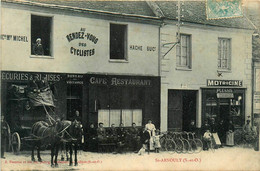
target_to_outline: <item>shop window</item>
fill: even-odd
[[[225,38],[219,38],[218,41],[218,69],[230,70],[231,68],[231,39]]]
[[[104,127],[110,127],[111,124],[116,124],[114,125],[119,126],[120,123],[123,123],[125,127],[130,127],[134,121],[138,127],[142,125],[142,110],[140,109],[101,109],[99,110],[98,111],[98,122],[100,122],[104,123]]]
[[[206,90],[203,93],[203,125],[205,119],[209,120],[214,117],[216,121],[218,121],[222,120],[226,123],[230,120],[232,120],[235,127],[242,127],[244,122],[244,111],[245,107],[244,100],[244,90],[237,89],[233,89],[224,88],[220,89]],[[218,92],[221,91],[223,92]]]
[[[52,17],[48,17],[42,16],[31,15],[31,53],[32,55],[43,56],[51,56],[51,33]]]
[[[110,24],[110,59],[119,60],[127,60],[126,57],[126,50],[127,44],[126,46],[127,38],[127,26],[125,25],[114,24]]]
[[[176,55],[177,59],[176,60],[176,66],[178,67],[191,69],[191,35],[181,34],[180,41],[180,42],[177,46]]]

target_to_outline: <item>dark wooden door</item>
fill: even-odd
[[[182,96],[182,92],[180,91],[169,90],[168,93],[168,130],[177,131],[183,130],[182,129],[182,119],[183,107]]]

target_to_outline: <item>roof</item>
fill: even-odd
[[[102,13],[103,12],[107,12],[116,14],[120,15],[130,15],[142,17],[159,18],[152,10],[148,4],[144,1],[97,1],[91,0],[93,1],[87,0],[0,0],[6,2],[21,3],[30,5],[41,6],[46,6],[50,5],[51,6],[56,5],[57,7],[61,6],[62,9],[71,8],[78,8]],[[216,26],[233,28],[248,29],[255,29],[248,21],[245,17],[234,18],[230,19],[208,20],[206,18],[206,0],[194,1],[195,0],[185,1],[183,7],[184,11],[180,14],[184,16],[182,19],[183,22],[194,23],[199,24]],[[177,1],[154,1],[159,7],[166,19],[176,20],[177,14]]]
[[[185,22],[201,24],[206,25],[218,26],[225,27],[237,28],[246,29],[253,29],[252,25],[251,25],[245,17],[241,17],[225,19],[211,20],[207,20],[206,13],[206,2],[205,0],[203,1],[184,1],[183,10],[181,13],[182,17],[181,20]],[[155,1],[163,12],[166,18],[176,20],[177,14],[177,1]]]
[[[61,6],[63,8],[76,8],[85,9],[90,11],[103,12],[108,12],[122,14],[129,14],[143,16],[155,17],[155,15],[151,9],[145,1],[109,1],[79,0],[2,0],[0,1],[6,2],[10,2],[24,4],[30,5],[41,6],[44,4],[53,6],[54,4],[57,7]]]

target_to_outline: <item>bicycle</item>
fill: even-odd
[[[198,153],[201,152],[203,148],[203,144],[202,142],[199,138],[195,138],[195,133],[193,132],[188,132],[187,134],[188,140],[190,144],[190,149],[191,147],[190,151],[191,149],[194,153]]]
[[[184,137],[186,134],[187,136],[187,132],[182,132],[184,133],[179,133],[180,138],[184,145],[183,148],[183,152],[186,153],[192,153],[191,148],[191,146],[188,140],[188,136],[186,140]]]
[[[174,141],[176,145],[176,151],[177,153],[181,153],[184,152],[184,144],[180,137],[180,133],[174,132],[176,133],[172,133],[172,136]]]

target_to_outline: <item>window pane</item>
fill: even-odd
[[[109,110],[105,109],[106,110],[98,110],[98,123],[102,122],[103,124],[104,122],[104,127],[109,127]]]
[[[191,45],[190,39],[191,40],[189,35],[181,35],[181,41],[180,45],[177,46],[176,53],[177,51],[176,56],[176,64],[177,66],[186,67],[190,67],[191,55],[190,47]]]
[[[125,126],[131,126],[133,121],[132,114],[133,113],[131,109],[123,109],[122,112],[122,122],[124,125]]]
[[[230,39],[219,39],[219,43],[218,48],[219,46],[218,52],[218,56],[219,54],[218,59],[221,61],[218,61],[218,68],[228,69],[230,68],[231,58],[231,54]]]
[[[47,17],[31,15],[31,54],[34,55],[39,55],[50,56],[51,54],[50,50],[52,49],[50,47],[51,43],[51,22],[52,18],[51,17]]]
[[[142,126],[142,110],[140,109],[134,109],[133,112],[133,122],[136,123],[136,126]]]
[[[114,125],[119,126],[120,122],[120,120],[121,110],[110,110],[110,125],[112,124],[116,124]]]
[[[125,59],[125,51],[126,45],[125,47],[126,39],[126,25],[110,24],[110,59]]]

